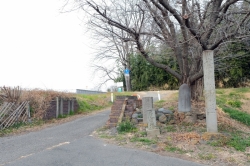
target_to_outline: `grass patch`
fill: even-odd
[[[106,94],[97,94],[89,95],[81,94],[77,95],[77,101],[79,105],[79,112],[91,112],[97,110],[98,110],[111,106],[112,103],[110,101],[110,94],[108,93],[104,93]]]
[[[230,128],[226,126],[222,125],[221,127],[219,124],[219,128],[221,132],[226,133],[227,133],[227,136],[219,137],[221,138],[213,140],[207,143],[209,144],[209,145],[217,147],[225,147],[223,146],[231,147],[235,148],[235,150],[244,152],[248,146],[249,148],[250,146],[250,134],[238,131],[234,128]]]
[[[237,150],[239,151],[243,151],[244,152],[248,146],[249,148],[250,146],[250,139],[249,135],[248,138],[245,138],[241,136],[238,134],[233,134],[232,137],[228,143],[229,146],[233,147]]]
[[[152,140],[147,138],[133,137],[129,140],[132,142],[142,142],[143,144],[148,145],[154,144],[158,141],[155,140]]]
[[[248,126],[250,126],[250,114],[246,113],[247,112],[242,112],[238,110],[231,108],[226,107],[222,107],[223,111],[229,114],[230,117],[238,121],[239,121]]]
[[[101,133],[100,138],[110,139],[114,137],[106,134],[102,134]]]
[[[168,131],[166,132],[176,132],[177,130],[175,126],[173,125],[169,125],[164,128],[165,129]]]
[[[188,152],[177,147],[171,146],[167,146],[166,145],[165,150],[169,152],[173,152],[183,154]]]
[[[242,102],[237,100],[234,101],[230,100],[226,102],[228,103],[227,104],[234,108],[241,108]]]
[[[163,107],[166,101],[164,100],[158,100],[160,101],[156,101],[154,104],[155,107],[159,107],[159,108]]]
[[[64,118],[68,117],[68,115],[64,115],[60,114],[59,113],[58,118]]]
[[[219,106],[220,107],[221,107],[224,112],[228,113],[231,118],[243,123],[244,124],[248,126],[250,126],[250,114],[249,114],[245,112],[241,111],[241,107],[243,103],[242,103],[241,99],[245,98],[244,97],[244,93],[249,92],[250,90],[250,88],[237,88],[233,89],[217,90],[217,94],[216,101]],[[223,92],[227,92],[228,90],[228,93],[221,93]]]
[[[210,160],[216,158],[216,156],[214,154],[210,153],[206,154],[198,154],[199,158],[203,160]]]

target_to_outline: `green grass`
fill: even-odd
[[[227,104],[234,108],[241,108],[242,102],[237,100],[234,101],[230,100],[226,102],[228,103]]]
[[[238,151],[242,151],[243,152],[245,151],[247,147],[250,147],[250,135],[249,133],[245,133],[237,130],[237,129],[223,125],[219,125],[219,128],[220,132],[227,133],[225,136],[221,137],[218,139],[212,140],[208,142],[209,145],[217,147],[222,147],[226,146],[228,147],[232,147]]]
[[[132,142],[141,142],[146,145],[149,145],[154,144],[158,141],[150,139],[146,138],[137,137],[133,137],[129,140]]]
[[[167,146],[166,145],[165,150],[169,152],[173,152],[183,154],[188,152],[177,147],[171,146]]]
[[[250,92],[250,88],[237,88],[233,89],[227,89],[221,90],[223,89],[217,90],[216,89],[217,94],[216,101],[219,106],[220,107],[221,107],[224,112],[228,113],[231,118],[243,123],[244,124],[250,126],[250,114],[247,113],[240,110],[242,106],[243,103],[239,100],[244,98],[244,93],[249,92]],[[231,92],[227,93],[225,92],[229,91]]]
[[[81,94],[77,96],[77,100],[79,105],[79,112],[91,112],[97,110],[98,110],[111,106],[112,103],[109,101],[111,100],[109,92],[104,94],[100,94],[86,95]]]
[[[228,143],[229,146],[233,147],[237,150],[239,151],[243,151],[244,152],[248,146],[249,148],[250,146],[250,139],[249,135],[248,138],[245,138],[240,135],[236,133],[235,134],[234,133]]]
[[[223,111],[227,113],[228,113],[231,118],[241,122],[246,125],[249,126],[250,126],[250,114],[246,113],[247,112],[242,112],[238,110],[231,108],[226,107],[222,107]]]

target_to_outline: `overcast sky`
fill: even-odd
[[[94,50],[89,47],[90,40],[85,33],[84,25],[80,19],[82,17],[77,13],[75,12],[64,14],[59,13],[64,1],[60,0],[1,0],[0,5],[0,86],[21,86],[25,88],[38,88],[60,90],[91,89],[97,84],[98,78],[93,79],[93,74],[90,68]]]

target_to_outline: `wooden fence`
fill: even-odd
[[[27,101],[25,101],[17,105],[14,103],[8,102],[4,102],[0,107],[0,130],[2,130],[11,126],[15,124],[16,123],[21,122],[25,122],[29,120],[30,116],[29,102]]]

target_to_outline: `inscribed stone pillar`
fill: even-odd
[[[214,66],[213,51],[211,50],[206,50],[208,51],[203,51],[203,63],[204,81],[204,88],[205,104],[206,116],[207,132],[218,132],[217,123],[216,101],[215,87],[214,70]]]
[[[153,109],[151,110],[147,110],[147,120],[148,128],[146,128],[148,138],[149,137],[155,137],[160,135],[160,131],[159,128],[156,127],[156,121],[155,110]]]
[[[152,110],[153,108],[153,97],[143,97],[142,100],[142,104],[143,118],[143,123],[145,124],[149,123],[147,121],[147,112],[148,110]]]
[[[186,84],[182,84],[179,89],[178,107],[178,112],[189,112],[191,109],[191,91],[190,87]]]

